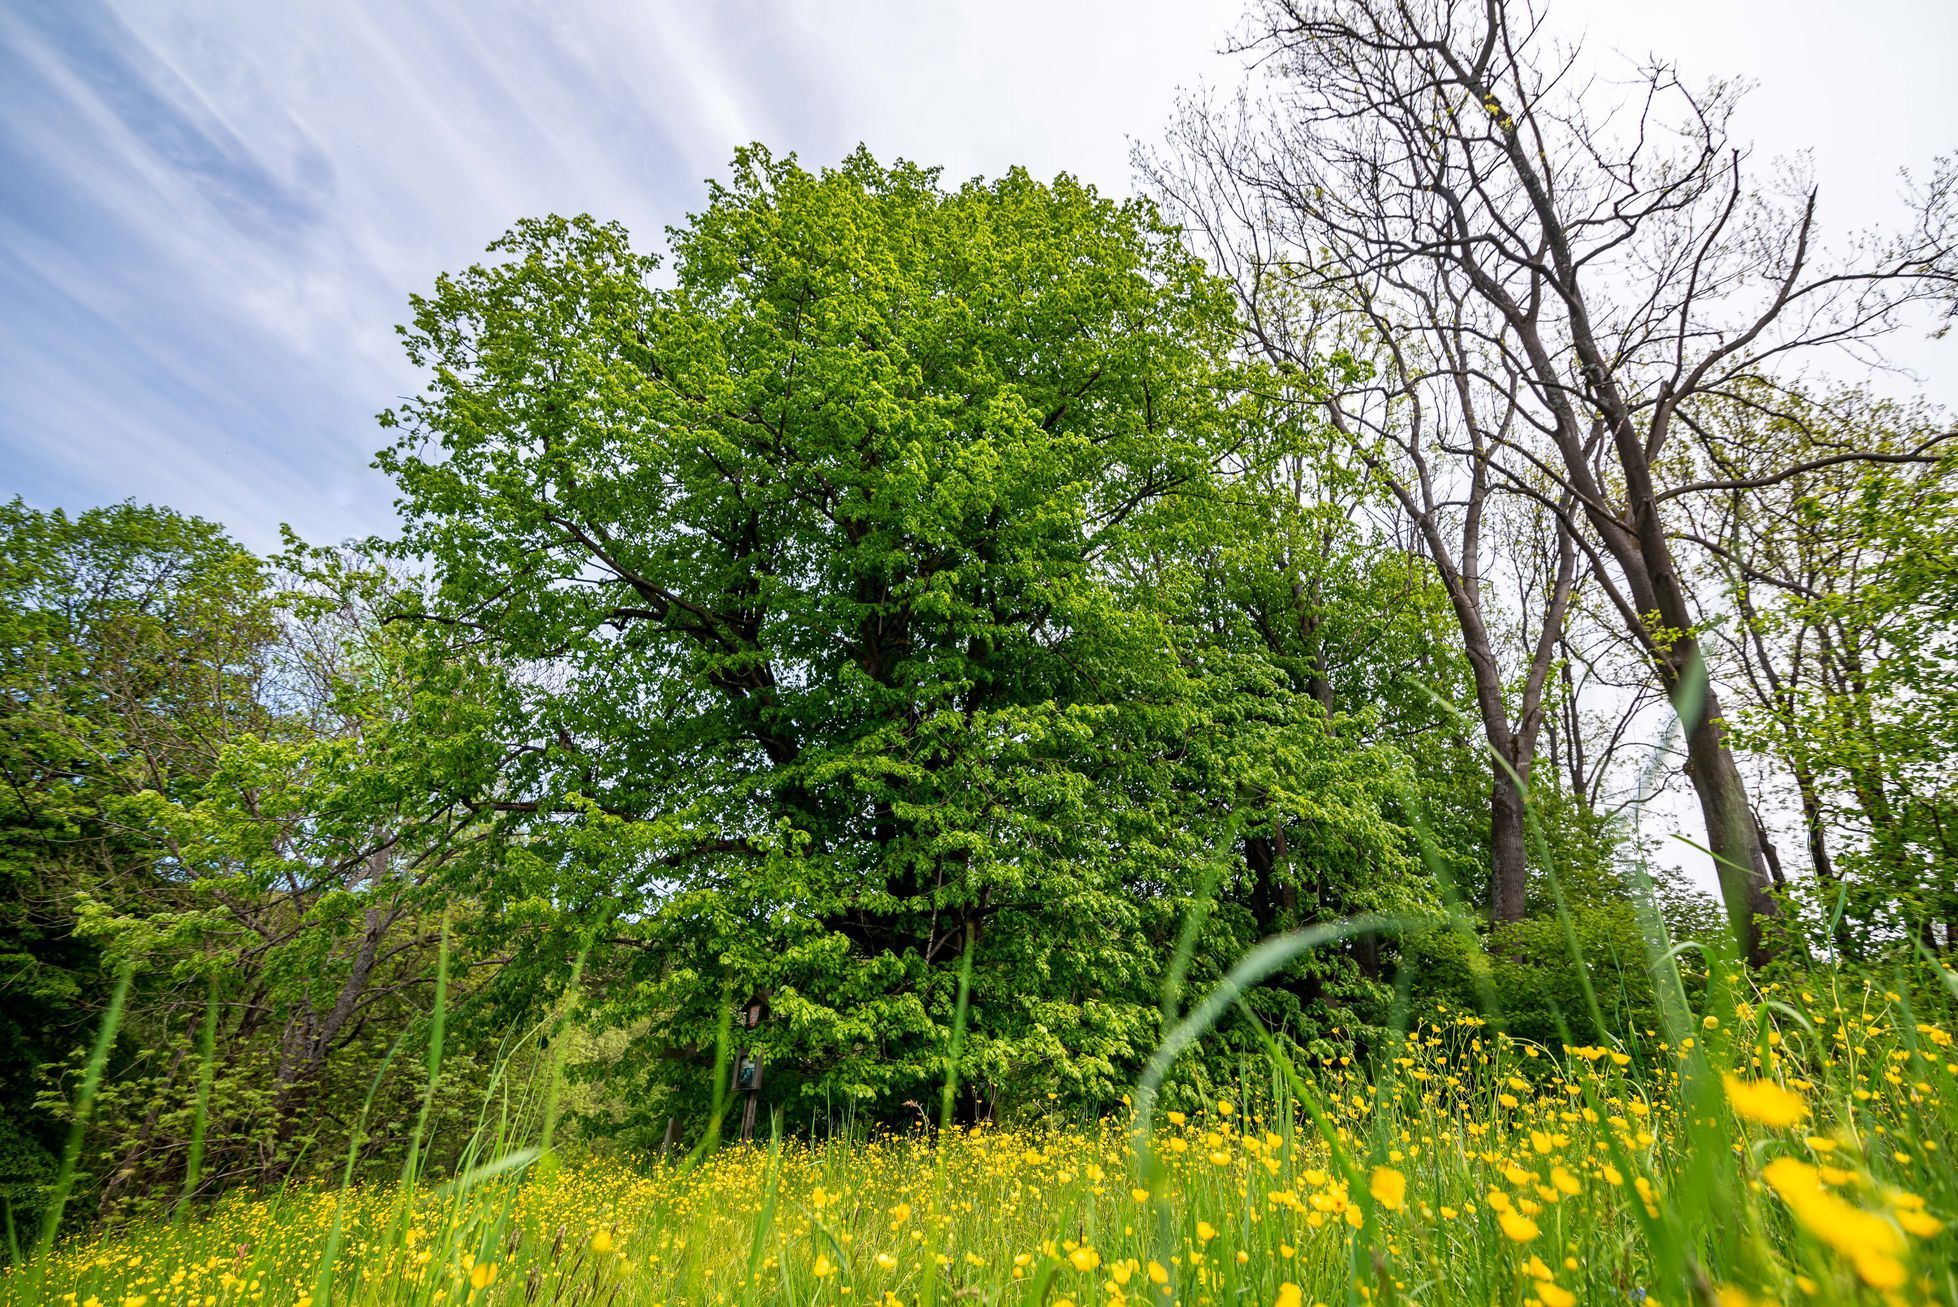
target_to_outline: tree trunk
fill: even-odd
[[[281,1058],[273,1080],[272,1111],[275,1123],[272,1148],[264,1155],[261,1181],[268,1183],[280,1178],[296,1159],[286,1153],[305,1121],[306,1094],[316,1087],[336,1041],[359,1008],[369,986],[381,943],[401,913],[399,908],[376,906],[367,909],[355,953],[332,1005],[323,1014],[304,1004],[291,1018],[281,1040]],[[385,866],[385,853],[374,854],[376,866]]]
[[[1492,917],[1499,921],[1517,921],[1523,916],[1528,872],[1523,822],[1523,799],[1504,760],[1518,758],[1526,759],[1518,770],[1527,776],[1527,760],[1534,752],[1538,714],[1526,710],[1524,720],[1512,729],[1504,694],[1504,683],[1491,638],[1472,588],[1473,581],[1452,570],[1438,567],[1450,596],[1470,668],[1491,769],[1491,864],[1490,901]]]
[[[1295,576],[1290,584],[1297,617],[1298,629],[1308,652],[1307,692],[1330,716],[1334,708],[1333,688],[1325,667],[1323,643],[1318,636],[1321,619],[1315,603],[1309,601],[1301,583]]]
[[[1697,795],[1736,945],[1752,965],[1767,961],[1759,920],[1776,914],[1771,875],[1746,785],[1728,744],[1722,707],[1695,631],[1696,624],[1663,522],[1646,439],[1642,441],[1604,355],[1591,335],[1579,299],[1571,295],[1573,328],[1595,407],[1613,442],[1630,524],[1606,511],[1573,416],[1558,438],[1568,474],[1585,492],[1585,514],[1631,589],[1635,608],[1626,614],[1633,635],[1646,649],[1661,686],[1685,729],[1688,774]],[[1649,443],[1655,453],[1662,443],[1663,425],[1657,418]],[[1544,358],[1539,365],[1543,376],[1555,377],[1555,365]]]
[[[1833,889],[1839,882],[1828,847],[1825,817],[1814,777],[1805,763],[1796,762],[1792,767],[1796,782],[1803,819],[1806,841],[1814,873],[1826,885]]]
[[[1779,890],[1786,890],[1788,882],[1776,847],[1757,810],[1754,814],[1756,834],[1764,855],[1774,887]]]
[[[1739,949],[1752,965],[1761,965],[1768,957],[1761,931],[1761,919],[1776,916],[1777,908],[1770,892],[1771,876],[1743,777],[1726,742],[1719,700],[1710,685],[1702,693],[1696,720],[1687,720],[1687,771],[1698,798],[1729,919]],[[1682,694],[1675,688],[1674,701],[1684,718],[1694,705],[1681,702]]]
[[[1494,770],[1491,795],[1492,876],[1490,890],[1491,917],[1498,922],[1514,922],[1525,916],[1528,876],[1528,866],[1525,833],[1525,799],[1510,771],[1498,762]]]
[[[1297,920],[1297,890],[1289,880],[1281,880],[1279,872],[1284,860],[1283,831],[1278,831],[1276,839],[1263,835],[1248,836],[1245,840],[1245,863],[1251,878],[1250,895],[1253,914],[1260,933],[1270,933]]]
[[[1727,742],[1722,706],[1694,631],[1696,623],[1685,595],[1643,451],[1613,387],[1600,366],[1592,373],[1601,393],[1598,403],[1614,433],[1633,529],[1601,509],[1589,471],[1568,440],[1563,448],[1572,479],[1586,482],[1588,519],[1630,586],[1635,608],[1626,614],[1633,636],[1644,645],[1661,685],[1685,730],[1686,770],[1698,800],[1736,945],[1753,966],[1768,960],[1759,921],[1778,912],[1770,891],[1772,877],[1745,782]]]

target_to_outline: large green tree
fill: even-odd
[[[1291,803],[1294,844],[1355,866],[1397,856],[1365,752],[1330,742],[1323,713],[1270,658],[1213,639],[1186,602],[1197,586],[1167,534],[1236,519],[1190,507],[1232,492],[1224,458],[1284,438],[1236,359],[1232,300],[1145,203],[1114,203],[1066,177],[1045,185],[1021,173],[947,189],[933,170],[856,156],[818,173],[751,147],[673,242],[665,278],[618,227],[584,219],[527,221],[491,248],[498,260],[440,280],[404,334],[429,386],[383,419],[403,434],[380,460],[401,486],[402,548],[436,569],[429,620],[523,669],[522,737],[487,805],[528,820],[529,856],[509,879],[505,914],[538,966],[559,965],[583,937],[605,947],[617,1016],[655,1021],[666,1066],[702,1065],[725,1003],[762,999],[770,1013],[754,1035],[772,1088],[883,1102],[923,1101],[940,1068],[961,957],[974,958],[969,1071],[982,1084],[1110,1097],[1158,1033],[1158,974],[1179,913],[1227,833],[1272,821],[1236,812],[1244,795]]]

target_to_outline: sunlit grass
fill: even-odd
[[[1956,1301],[1955,1052],[1947,1029],[1917,1018],[1894,992],[1775,989],[1697,1016],[1688,1035],[1615,1047],[1539,1048],[1492,1031],[1476,1016],[1445,1014],[1414,1026],[1368,1078],[1357,1068],[1302,1068],[1292,1080],[1276,1059],[1226,1096],[1165,1095],[1154,1140],[1162,1171],[1152,1193],[1133,1145],[1128,1107],[1098,1122],[726,1148],[696,1161],[598,1157],[479,1172],[450,1186],[310,1188],[263,1200],[236,1196],[192,1223],[141,1225],[70,1243],[4,1279],[6,1296],[96,1307],[302,1302],[519,1303],[948,1302],[1447,1303]]]

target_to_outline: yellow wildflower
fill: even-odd
[[[1540,1230],[1536,1222],[1514,1210],[1503,1210],[1498,1213],[1498,1219],[1502,1230],[1506,1237],[1517,1243],[1527,1243],[1539,1236]]]
[[[1395,1168],[1383,1166],[1373,1170],[1369,1187],[1369,1191],[1374,1200],[1390,1211],[1400,1210],[1405,1199],[1406,1183],[1404,1175]]]
[[[1795,1125],[1808,1115],[1808,1107],[1800,1096],[1771,1081],[1743,1081],[1730,1074],[1723,1077],[1728,1101],[1735,1114],[1743,1119],[1772,1128],[1784,1128]]]
[[[1940,1221],[1918,1208],[1899,1208],[1895,1213],[1895,1219],[1907,1232],[1917,1237],[1926,1239],[1934,1237],[1944,1228]]]

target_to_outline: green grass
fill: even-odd
[[[1409,1029],[1374,1069],[1295,1066],[1277,1044],[1222,1097],[1198,1105],[1170,1091],[1156,1107],[1146,1149],[1132,1107],[1095,1122],[721,1148],[681,1160],[547,1156],[507,1119],[486,1115],[462,1176],[381,1186],[327,1185],[228,1199],[197,1220],[141,1224],[69,1242],[5,1274],[6,1300],[123,1305],[278,1303],[901,1303],[940,1302],[1446,1303],[1958,1301],[1958,1246],[1948,1224],[1958,1212],[1958,1054],[1946,1029],[1922,1018],[1901,995],[1819,972],[1806,983],[1716,995],[1675,1039],[1656,1031],[1623,1048],[1542,1048],[1506,1038],[1472,1014],[1444,1014]],[[1228,1004],[1229,986],[1198,1017]]]

